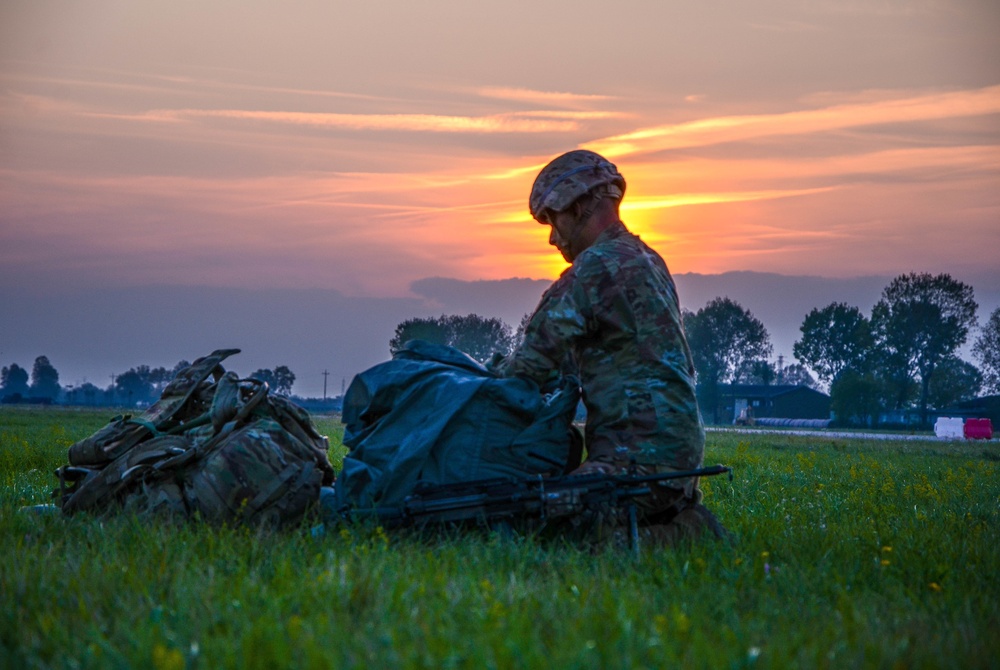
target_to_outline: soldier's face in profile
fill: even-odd
[[[566,261],[572,263],[576,255],[571,246],[571,242],[572,236],[571,231],[575,221],[570,212],[565,212],[555,213],[548,210],[543,222],[550,224],[550,232],[549,243],[558,248],[562,255]]]

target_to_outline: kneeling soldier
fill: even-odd
[[[705,436],[695,394],[693,362],[684,332],[674,282],[662,257],[626,228],[619,217],[619,206],[625,191],[625,180],[612,163],[591,151],[575,150],[553,159],[536,177],[529,200],[530,213],[539,222],[551,227],[549,242],[572,264],[545,293],[525,328],[523,341],[507,359],[496,362],[496,372],[528,378],[542,386],[560,373],[569,359],[580,379],[587,413],[585,436],[587,459],[574,473],[687,471],[702,465]],[[649,495],[636,499],[642,536],[668,543],[680,535],[726,534],[716,518],[703,506],[697,477],[661,483]]]

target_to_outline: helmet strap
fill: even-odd
[[[568,242],[572,249],[576,241],[582,233],[588,221],[595,211],[603,198],[608,197],[604,194],[595,194],[595,196],[591,197],[590,201],[577,218],[575,227]]]
[[[583,231],[587,218],[589,218],[589,213],[590,207],[589,207],[581,213],[581,215],[575,218],[574,224],[569,236],[566,240],[568,247],[570,250],[574,249],[576,242]]]

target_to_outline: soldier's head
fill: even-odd
[[[601,220],[618,219],[617,209],[626,189],[625,180],[613,164],[598,154],[588,150],[574,150],[559,156],[546,165],[535,179],[529,201],[529,210],[535,220],[552,227],[549,243],[558,248],[569,263],[592,242],[593,235],[585,234],[585,229],[597,230],[593,224],[595,213],[607,215]]]

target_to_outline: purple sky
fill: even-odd
[[[233,1],[6,0],[0,10],[0,286],[5,296],[30,291],[39,311],[72,298],[138,286],[332,290],[347,298],[379,298],[429,314],[439,307],[410,288],[426,277],[497,281],[515,277],[552,280],[565,265],[526,211],[527,194],[536,171],[554,155],[579,146],[602,151],[618,164],[629,183],[622,214],[629,226],[661,251],[676,274],[751,271],[837,279],[946,271],[990,294],[1000,283],[1000,6],[993,0],[766,0],[759,2],[505,2],[238,3]],[[46,338],[16,323],[5,325],[0,364],[18,363]],[[94,342],[63,365],[112,366]],[[383,333],[345,333],[342,337],[381,338]]]

